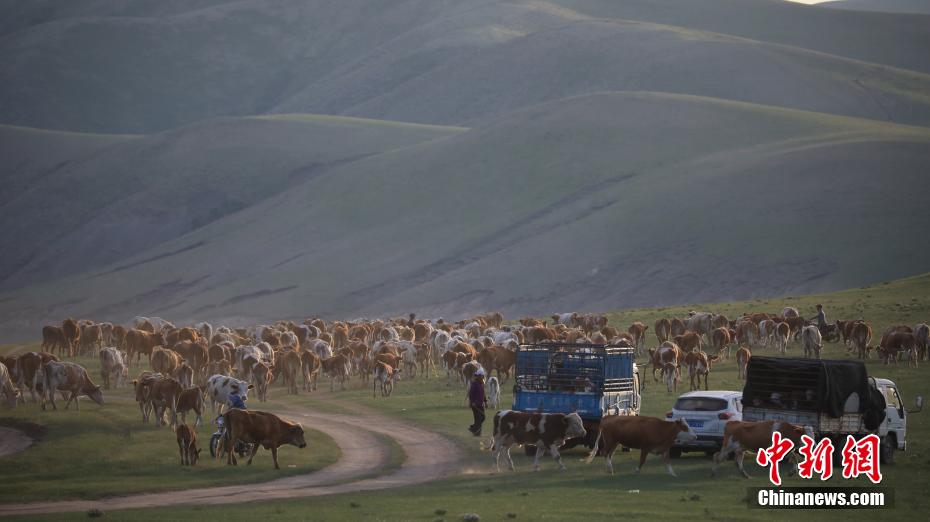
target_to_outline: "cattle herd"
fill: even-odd
[[[691,389],[708,388],[708,377],[714,363],[729,358],[733,349],[741,380],[753,350],[772,349],[786,355],[796,343],[805,357],[821,357],[824,329],[847,347],[847,353],[868,359],[874,351],[887,364],[904,359],[913,366],[926,358],[930,331],[927,325],[889,327],[874,347],[872,326],[862,320],[838,321],[825,327],[812,325],[793,308],[785,308],[779,314],[749,313],[733,319],[720,314],[693,311],[686,317],[661,318],[652,325],[657,347],[646,349],[649,326],[639,321],[625,328],[611,325],[605,316],[573,313],[557,314],[545,319],[525,317],[506,325],[501,313],[490,313],[455,322],[419,319],[415,315],[385,320],[327,321],[317,318],[241,328],[215,327],[205,322],[178,327],[158,317],[137,317],[127,326],[72,319],[42,328],[42,351],[0,358],[0,390],[10,407],[24,403],[27,391],[33,401],[57,409],[55,390],[66,400],[65,410],[84,396],[103,405],[103,390],[133,385],[143,421],[174,426],[182,464],[195,465],[199,455],[195,431],[186,425],[188,414],[194,414],[194,426],[202,424],[207,400],[214,415],[221,414],[225,427],[225,453],[229,464],[237,462],[232,449],[237,440],[252,444],[251,459],[260,444],[271,450],[277,468],[277,448],[284,444],[306,447],[302,427],[267,412],[233,409],[223,413],[231,396],[245,396],[251,391],[264,403],[276,381],[287,396],[316,390],[319,378],[328,378],[330,391],[343,390],[349,378],[371,383],[374,396],[389,397],[400,378],[428,378],[444,370],[447,386],[456,380],[466,387],[478,368],[486,370],[492,407],[498,407],[501,385],[513,376],[518,345],[543,343],[626,345],[651,368],[654,380],[663,379],[669,392],[676,391],[683,367],[688,371]],[[503,410],[493,417],[494,432],[490,444],[496,469],[503,457],[513,469],[508,450],[514,444],[537,445],[535,467],[547,449],[562,466],[558,451],[564,440],[585,434],[577,414],[533,414]],[[642,449],[640,468],[649,452],[664,454],[670,474],[669,450],[675,439],[694,437],[686,422],[642,417],[617,418],[602,422],[592,457],[603,453],[612,472],[611,456],[618,445]],[[764,426],[728,426],[724,450],[752,449],[774,429],[794,436],[801,428],[781,422]],[[64,358],[99,357],[101,386],[96,384],[85,368]],[[133,366],[145,357],[151,370],[139,371],[130,382]]]

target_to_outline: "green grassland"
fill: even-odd
[[[59,400],[59,411],[42,411],[38,405],[30,402],[13,410],[3,409],[0,413],[0,426],[28,422],[44,426],[46,433],[43,439],[25,452],[0,459],[0,504],[41,500],[87,499],[141,492],[151,492],[266,481],[288,475],[303,474],[320,469],[338,460],[341,451],[330,437],[309,427],[306,431],[307,448],[285,447],[280,453],[281,470],[274,470],[270,452],[259,449],[252,466],[227,467],[224,462],[210,460],[207,442],[215,430],[208,404],[203,426],[197,427],[198,445],[202,450],[200,463],[194,467],[180,467],[175,434],[169,427],[143,423],[130,387],[105,391],[105,405],[99,406],[86,398],[81,400],[81,410],[64,410],[64,402]],[[99,381],[99,361],[89,358],[80,358],[76,361],[86,366],[94,379]],[[4,352],[39,348],[33,345],[0,348]],[[277,404],[273,399],[259,408],[275,411]],[[195,418],[190,412],[186,420],[192,424]]]
[[[678,478],[668,477],[658,457],[650,456],[641,475],[632,474],[636,452],[619,454],[615,459],[616,476],[608,476],[601,458],[589,466],[579,461],[586,453],[580,448],[564,453],[569,470],[560,474],[549,456],[544,457],[540,473],[531,472],[531,460],[516,447],[513,452],[517,471],[490,475],[490,456],[465,429],[472,419],[464,403],[464,388],[457,382],[448,387],[444,375],[428,380],[420,378],[401,381],[390,398],[372,397],[371,387],[354,380],[347,391],[288,397],[286,403],[330,409],[360,404],[446,435],[466,450],[462,476],[383,492],[346,494],[328,497],[210,508],[210,517],[237,520],[264,518],[275,520],[458,520],[463,513],[477,512],[485,520],[511,520],[510,513],[520,520],[610,519],[619,517],[666,519],[696,516],[710,520],[759,520],[796,518],[797,513],[747,509],[746,486],[767,486],[765,471],[746,460],[752,480],[742,479],[731,462],[725,463],[716,479],[710,479],[711,461],[702,454],[687,454],[673,463]],[[682,314],[691,309],[717,311],[732,315],[750,311],[779,311],[783,305],[796,306],[809,315],[813,304],[823,302],[831,318],[864,317],[879,331],[894,323],[912,324],[930,319],[930,273],[921,276],[830,294],[728,303],[695,304],[672,308],[627,310],[610,313],[611,324],[624,325],[635,319],[651,323],[658,317]],[[897,455],[895,464],[883,467],[883,486],[893,487],[897,499],[893,517],[915,517],[930,506],[923,492],[930,468],[930,423],[926,412],[908,416],[908,451]],[[867,361],[870,374],[895,380],[910,409],[916,396],[930,394],[926,377],[927,367],[885,366],[875,359]],[[108,514],[121,520],[158,520],[203,517],[202,508],[190,507],[129,511]],[[643,415],[664,416],[677,395],[648,379],[643,401]],[[710,377],[710,388],[741,390],[734,360],[716,363]],[[816,514],[828,520],[873,518],[876,512],[823,511]],[[847,358],[845,347],[828,343],[824,357]],[[166,471],[172,478],[190,473],[166,458]],[[164,452],[173,459],[172,440],[163,440]],[[785,485],[809,485],[813,484],[792,476]],[[30,519],[67,520],[74,516],[57,515]],[[503,404],[509,404],[512,392],[504,385]],[[273,401],[280,400],[282,390],[276,388],[270,393]],[[29,460],[37,458],[33,449],[18,458]],[[140,426],[137,418],[128,414],[127,425]],[[846,481],[832,479],[828,485],[849,485]],[[798,355],[799,346],[791,345],[789,355]],[[111,425],[115,436],[126,427]],[[54,414],[44,414],[38,419],[46,423]],[[298,456],[296,450],[288,455],[289,460]],[[686,382],[677,391],[688,391]],[[656,344],[650,330],[650,345]],[[24,418],[37,419],[33,412]],[[868,485],[863,479],[854,485]]]

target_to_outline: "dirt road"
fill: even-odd
[[[318,496],[393,488],[435,480],[459,473],[462,468],[462,453],[453,443],[439,434],[414,427],[369,410],[353,406],[354,414],[321,413],[289,405],[281,413],[332,437],[341,449],[342,455],[338,462],[314,473],[279,479],[264,483],[206,488],[151,494],[139,494],[95,500],[82,500],[0,505],[0,516],[20,516],[30,514],[82,511],[96,508],[105,512],[114,510],[181,505],[229,504],[273,499]],[[386,474],[384,470],[390,455],[388,446],[376,437],[376,433],[392,438],[404,449],[405,457],[400,468]]]

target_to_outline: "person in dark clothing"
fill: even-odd
[[[485,419],[485,409],[487,405],[487,401],[484,388],[484,380],[485,374],[483,369],[478,369],[475,374],[468,393],[469,402],[473,413],[474,420],[473,424],[469,427],[469,431],[476,437],[481,435],[482,425]]]
[[[245,398],[237,394],[234,394],[229,397],[228,401],[228,405],[230,409],[247,409],[245,402]]]
[[[817,314],[815,318],[817,323],[818,327],[821,331],[826,327],[827,323],[824,310],[822,304],[816,304]]]

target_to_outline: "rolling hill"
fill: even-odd
[[[0,5],[0,123],[40,128],[105,133],[152,133],[210,118],[292,112],[334,114],[448,125],[471,125],[537,103],[606,90],[650,90],[719,97],[762,104],[913,124],[928,124],[930,25],[910,17],[825,9],[772,0],[597,0],[505,1],[395,0],[379,3],[376,9],[366,0],[329,0],[156,2],[140,0],[123,2],[26,0]]]
[[[930,14],[930,3],[926,0],[836,0],[821,3],[817,6],[822,7],[863,11],[870,11],[894,13]]]
[[[595,94],[549,102],[511,113],[468,131],[342,163],[242,209],[107,268],[0,295],[0,314],[8,331],[26,331],[66,315],[123,320],[132,315],[159,315],[182,321],[198,318],[229,322],[266,320],[279,317],[381,315],[410,311],[456,315],[492,309],[513,313],[540,313],[560,309],[598,310],[682,302],[711,301],[843,288],[920,272],[929,246],[914,240],[930,225],[930,214],[914,211],[929,186],[930,130],[700,97],[641,92]]]
[[[35,282],[58,278],[119,261],[291,188],[345,162],[405,146],[458,133],[463,129],[325,116],[283,115],[274,117],[234,118],[206,121],[161,134],[133,138],[38,131],[32,129],[0,127],[3,151],[11,166],[0,172],[3,199],[0,203],[0,246],[6,253],[0,261],[0,288],[22,287]]]

